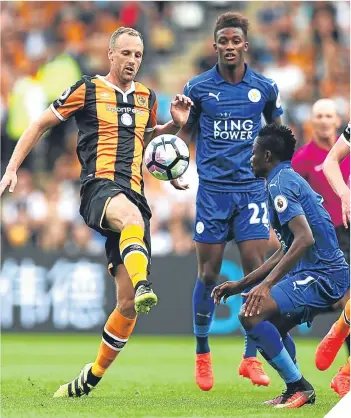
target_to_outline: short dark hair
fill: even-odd
[[[224,13],[217,18],[214,31],[214,38],[216,41],[217,32],[222,29],[225,28],[233,27],[237,28],[241,28],[245,36],[246,39],[249,27],[249,23],[248,19],[239,13],[233,12],[226,12],[228,13]]]
[[[268,124],[260,130],[256,142],[261,149],[268,150],[281,161],[290,160],[294,154],[296,143],[296,139],[291,129],[284,125]]]
[[[118,37],[125,33],[132,36],[138,36],[141,40],[143,43],[143,38],[140,32],[132,28],[128,27],[119,27],[111,36],[109,44],[109,48],[112,49],[116,48],[115,47],[116,41]]]

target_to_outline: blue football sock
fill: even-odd
[[[251,340],[253,339],[249,337],[245,331],[245,338],[244,336],[245,341],[245,345],[244,358],[255,357],[257,356],[257,349],[255,341]]]
[[[283,344],[281,337],[276,327],[271,323],[267,321],[263,321],[248,331],[248,335],[255,341],[257,346],[264,357],[269,363],[280,375],[286,383],[292,383],[298,381],[302,376]]]
[[[244,359],[251,357],[256,357],[257,355],[257,347],[255,341],[252,340],[248,335],[246,331],[245,330],[244,345]],[[246,289],[245,288],[245,292],[248,292],[254,287],[252,286]],[[247,298],[246,297],[242,297],[242,304],[244,304]]]
[[[211,285],[207,286],[198,278],[195,285],[193,293],[193,325],[194,333],[197,339],[196,354],[203,354],[209,352],[210,350],[208,343],[208,336],[214,312],[215,307],[213,299],[211,297],[211,293],[215,286],[216,285]]]
[[[282,340],[283,344],[290,356],[294,363],[296,364],[296,347],[293,339],[289,333],[287,333],[287,334]]]

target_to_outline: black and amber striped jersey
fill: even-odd
[[[144,134],[155,129],[156,125],[157,102],[155,93],[139,82],[133,82],[129,90],[124,92],[100,75],[92,77],[85,76],[73,86],[69,88],[55,101],[50,106],[55,115],[63,121],[74,115],[79,130],[78,134],[77,155],[82,166],[81,177],[82,184],[92,178],[104,178],[116,181],[120,185],[130,188],[143,195],[143,188],[142,165],[144,149]]]
[[[345,129],[343,133],[343,138],[346,143],[346,144],[350,146],[350,136],[351,122],[349,121],[348,125]]]

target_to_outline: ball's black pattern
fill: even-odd
[[[183,160],[189,162],[189,158],[190,157],[181,155],[175,143],[177,139],[176,135],[170,139],[164,140],[164,138],[161,138],[162,142],[154,144],[153,145],[152,158],[150,162],[146,165],[148,169],[153,165],[165,171],[167,175],[168,180],[172,180],[173,179],[172,175],[171,170],[180,160]],[[176,153],[177,156],[172,162],[169,166],[167,166],[156,161],[156,151],[158,147],[164,147],[169,144],[171,144]]]

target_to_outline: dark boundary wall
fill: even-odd
[[[115,303],[114,280],[107,274],[105,257],[70,256],[62,253],[44,253],[36,249],[26,249],[2,254],[0,281],[1,327],[3,332],[93,332],[100,333],[108,315],[114,309]],[[151,281],[159,299],[157,307],[147,316],[140,316],[136,328],[138,334],[192,334],[192,309],[191,305],[193,286],[196,279],[196,258],[193,254],[185,257],[172,256],[153,258]],[[242,330],[237,317],[241,304],[241,296],[236,296],[229,299],[226,305],[218,307],[211,332],[218,335],[241,334]],[[237,248],[231,245],[226,253],[221,272],[221,280],[239,280],[242,276]],[[316,317],[311,330],[302,325],[292,333],[296,334],[320,337],[326,334],[339,313],[332,313]]]

